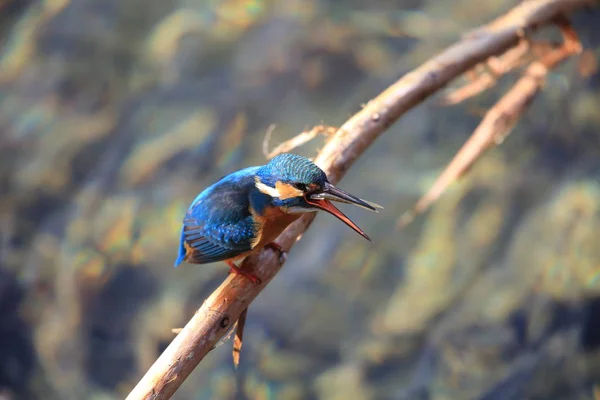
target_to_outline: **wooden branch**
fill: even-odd
[[[457,104],[475,96],[490,88],[494,87],[500,78],[513,70],[526,64],[529,60],[529,56],[542,44],[532,43],[526,39],[522,39],[517,46],[509,49],[502,56],[490,58],[484,65],[488,67],[483,69],[482,66],[478,66],[472,71],[467,72],[466,76],[470,78],[468,83],[451,91],[438,100],[439,104],[445,106]]]
[[[235,334],[233,342],[233,350],[232,354],[234,366],[237,370],[240,360],[240,354],[243,343],[243,335],[246,319],[248,309],[245,309],[241,314],[236,323],[235,330]]]
[[[268,130],[263,143],[263,152],[266,158],[270,159],[281,153],[288,152],[310,141],[319,135],[324,135],[329,137],[336,133],[338,128],[324,125],[317,125],[310,130],[302,132],[294,137],[280,144],[271,151],[268,150],[268,145],[273,130],[272,125]]]
[[[514,85],[487,113],[466,143],[460,149],[425,195],[418,200],[413,209],[403,214],[398,222],[398,226],[401,228],[412,222],[416,215],[421,214],[435,202],[451,184],[460,178],[481,156],[488,149],[494,145],[500,144],[512,130],[542,88],[549,71],[574,54],[581,52],[582,48],[576,33],[565,18],[561,16],[555,21],[562,31],[564,42],[558,49],[547,48],[546,54],[541,54],[539,60],[532,63],[525,71],[523,75]]]
[[[331,183],[337,183],[355,161],[373,141],[404,113],[477,64],[491,56],[501,54],[517,43],[523,32],[545,24],[557,16],[592,4],[591,0],[529,0],[521,3],[509,13],[465,38],[402,78],[366,105],[363,109],[348,120],[326,144],[314,161],[327,173]],[[126,400],[151,399],[168,399],[241,314],[282,267],[277,253],[265,248],[261,253],[250,257],[244,261],[243,268],[250,269],[262,280],[262,284],[255,285],[242,276],[233,274],[209,297],[128,396]],[[303,216],[284,231],[277,241],[287,252],[315,218],[312,214]]]
[[[485,71],[479,71],[483,68],[477,68],[473,71],[469,71],[464,75],[469,78],[469,82],[463,86],[452,90],[437,101],[441,106],[447,106],[460,103],[481,93],[495,86],[501,77],[520,67],[526,65],[535,59],[539,58],[553,49],[557,48],[559,44],[542,41],[530,41],[523,38],[517,46],[510,49],[502,56],[492,58],[485,63]]]
[[[492,58],[485,63],[489,66],[489,71],[483,71],[477,75],[477,71],[468,71],[467,76],[474,76],[467,84],[461,87],[454,89],[440,99],[438,103],[445,106],[457,104],[477,95],[490,88],[494,87],[500,77],[523,64],[525,56],[529,53],[530,47],[530,43],[526,40],[521,40],[518,45],[508,50],[502,55],[498,57],[492,62]]]

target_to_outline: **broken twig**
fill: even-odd
[[[266,158],[270,159],[281,153],[288,152],[312,140],[319,135],[324,135],[328,137],[336,133],[337,128],[324,125],[317,125],[310,130],[302,132],[294,137],[280,144],[274,149],[272,151],[268,151],[268,145],[273,129],[269,129],[266,134],[263,143],[263,152]]]
[[[243,334],[246,320],[247,312],[249,310],[245,309],[241,314],[236,323],[234,340],[233,343],[233,349],[232,353],[234,366],[237,368],[239,364],[240,360],[240,354],[243,343]]]

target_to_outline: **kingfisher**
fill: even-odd
[[[268,246],[283,255],[283,249],[274,241],[287,226],[300,217],[303,213],[323,210],[335,216],[367,240],[372,241],[367,234],[330,202],[333,201],[352,204],[377,213],[382,207],[354,196],[332,185],[323,171],[309,159],[295,154],[283,153],[272,158],[266,165],[249,167],[232,173],[224,177],[200,193],[191,204],[183,220],[178,258],[175,262],[175,268],[183,261],[193,264],[201,264],[223,261],[230,266],[231,272],[243,275],[256,284],[260,284],[259,278],[237,266],[235,262]]]

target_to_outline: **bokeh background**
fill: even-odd
[[[174,336],[170,329],[181,327],[228,272],[225,264],[174,267],[182,215],[195,194],[224,174],[249,165],[263,164],[262,142],[269,125],[276,124],[271,147],[316,124],[340,125],[370,98],[471,29],[502,14],[519,1],[353,0],[4,0],[0,6],[0,399],[119,399],[125,396]],[[339,186],[386,207],[380,215],[345,207],[347,213],[375,239],[371,245],[331,216],[321,215],[290,254],[284,269],[250,307],[240,370],[234,373],[229,342],[212,351],[176,394],[175,399],[592,399],[592,387],[600,378],[600,80],[596,66],[600,53],[600,12],[583,11],[572,19],[587,51],[553,71],[542,94],[503,145],[491,151],[427,213],[403,231],[396,228],[397,218],[424,192],[477,125],[482,115],[518,77],[504,77],[496,88],[461,105],[441,108],[434,98],[402,117],[354,166]],[[312,157],[325,140],[321,137],[296,151]]]

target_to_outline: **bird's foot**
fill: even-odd
[[[270,248],[279,253],[279,262],[282,263],[287,259],[287,253],[278,243],[274,242],[271,242],[264,246]]]
[[[233,273],[238,274],[244,276],[249,279],[255,284],[258,285],[262,283],[261,279],[255,275],[250,272],[246,271],[241,268],[237,266],[231,261],[226,261],[227,263],[230,267],[230,273]]]

